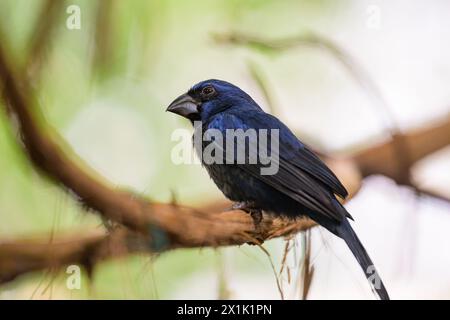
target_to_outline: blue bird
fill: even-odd
[[[294,219],[304,216],[309,217],[328,230],[345,241],[360,265],[370,284],[373,291],[383,300],[389,300],[389,296],[367,252],[349,223],[348,219],[353,219],[336,197],[345,198],[348,194],[345,188],[331,170],[306,146],[297,138],[287,126],[274,116],[264,112],[248,94],[233,84],[219,80],[211,79],[199,83],[171,103],[167,110],[189,119],[194,125],[198,120],[201,135],[211,129],[226,137],[230,130],[254,130],[261,132],[277,130],[278,148],[268,149],[268,153],[274,156],[278,170],[273,174],[262,174],[261,168],[267,167],[267,162],[263,162],[261,157],[254,163],[249,163],[251,146],[256,148],[259,157],[262,147],[249,137],[229,147],[218,141],[216,136],[208,140],[202,139],[201,145],[195,149],[199,155],[212,143],[218,145],[214,152],[225,158],[231,152],[234,161],[210,162],[202,159],[202,163],[217,186],[227,198],[237,203],[238,207],[256,215],[255,224],[259,221],[261,211]],[[245,152],[244,162],[237,160],[238,152]],[[272,142],[273,137],[269,136],[268,141]]]

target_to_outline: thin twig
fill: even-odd
[[[25,68],[27,74],[30,79],[36,80],[42,66],[46,50],[47,50],[55,30],[58,29],[54,26],[58,23],[64,12],[63,9],[65,4],[65,0],[46,0],[46,2],[42,5],[40,14],[36,22],[27,51],[28,52],[28,56],[25,62],[26,63]]]

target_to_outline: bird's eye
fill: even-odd
[[[210,97],[216,93],[216,91],[214,87],[212,86],[207,86],[203,88],[201,92],[202,96],[206,97],[206,98]]]

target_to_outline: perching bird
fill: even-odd
[[[278,171],[274,174],[262,174],[260,169],[265,166],[261,161],[251,164],[247,162],[201,162],[214,182],[227,198],[241,204],[241,208],[251,212],[256,210],[293,219],[303,216],[309,217],[328,230],[345,241],[360,265],[372,288],[381,299],[388,301],[389,297],[384,285],[377,273],[371,260],[348,220],[353,218],[335,197],[344,198],[348,195],[347,191],[330,169],[292,133],[290,129],[277,118],[263,111],[249,95],[236,86],[222,80],[206,80],[195,85],[190,90],[173,101],[166,110],[187,118],[192,122],[201,121],[201,132],[214,129],[226,136],[228,130],[269,129],[278,129],[278,149],[267,150],[276,156]],[[239,151],[250,149],[251,139],[246,139],[243,144],[234,146],[234,161]],[[197,152],[203,152],[209,143],[216,143],[213,138],[211,142],[203,141]],[[226,144],[222,143],[223,156],[228,155]],[[250,158],[246,153],[245,160]]]

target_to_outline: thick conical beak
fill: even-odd
[[[177,114],[189,119],[194,115],[199,113],[197,109],[197,107],[200,103],[187,94],[183,94],[174,100],[169,106],[166,110],[167,111]]]

